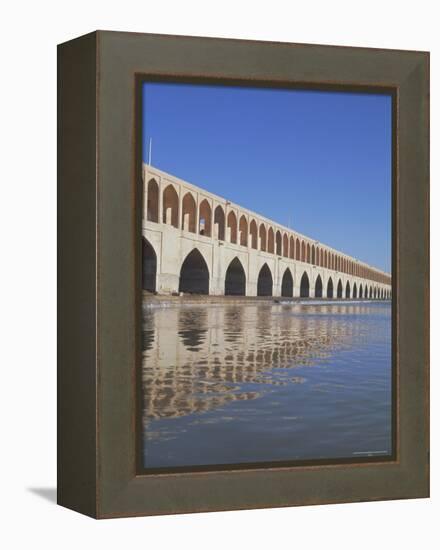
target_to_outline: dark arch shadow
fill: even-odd
[[[339,279],[337,287],[337,298],[342,298],[343,293],[343,289],[341,280]]]
[[[327,298],[333,298],[333,293],[334,291],[333,286],[333,282],[331,277],[330,277],[327,284]]]
[[[226,271],[225,280],[225,295],[233,295],[244,296],[246,293],[246,277],[244,269],[239,259],[236,256],[231,262],[228,267]]]
[[[301,278],[300,287],[300,297],[309,297],[310,295],[310,285],[308,276],[306,272],[304,272]]]
[[[193,249],[187,256],[182,264],[179,280],[179,292],[195,294],[209,294],[209,271],[205,261],[198,249]]]
[[[315,283],[315,298],[322,298],[323,294],[323,286],[321,278],[319,274],[318,276]]]
[[[352,298],[357,298],[357,286],[355,282],[353,286],[353,291]]]
[[[293,278],[291,272],[289,268],[287,268],[284,273],[282,280],[281,296],[284,297],[293,297]]]
[[[257,296],[272,296],[273,288],[273,280],[271,272],[267,264],[265,263],[260,270],[258,277],[257,288]]]
[[[345,298],[348,299],[350,298],[350,284],[348,280],[346,284],[345,294]]]
[[[142,241],[142,288],[150,292],[155,292],[156,290],[157,257],[155,252],[151,244],[143,236]]]

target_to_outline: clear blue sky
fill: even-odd
[[[391,268],[391,97],[387,95],[294,90],[284,90],[162,83],[145,83],[143,87],[143,159],[147,161],[149,137],[153,139],[152,162],[154,166],[217,194],[372,265],[389,272]]]

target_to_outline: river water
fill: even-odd
[[[367,456],[382,457],[391,454],[391,307],[389,302],[352,302],[325,304],[307,303],[301,304],[249,303],[185,304],[162,307],[144,302],[143,349],[143,463],[145,468],[167,468],[318,459],[356,458]]]

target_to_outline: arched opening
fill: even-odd
[[[304,262],[306,261],[306,245],[304,241],[302,241],[301,244],[301,261]]]
[[[258,236],[257,225],[255,221],[256,220],[252,220],[250,224],[250,231],[251,247],[254,249],[258,249]]]
[[[196,203],[194,198],[190,192],[185,194],[182,203],[182,229],[189,232],[196,233]]]
[[[163,223],[174,226],[176,228],[178,228],[178,196],[176,191],[171,184],[166,187],[163,193]]]
[[[311,251],[311,263],[314,265],[316,265],[315,247],[314,245],[313,245],[312,244]]]
[[[330,277],[327,284],[327,298],[333,298],[333,282],[331,277]]]
[[[284,234],[283,237],[283,256],[287,258],[289,257],[289,240],[287,234]]]
[[[353,298],[357,298],[357,287],[356,283],[354,283],[353,288],[353,292],[352,296]]]
[[[289,258],[291,259],[295,259],[295,241],[293,237],[291,235],[289,242]]]
[[[308,276],[306,272],[304,272],[301,278],[300,285],[300,297],[309,297],[310,293],[310,287],[309,280]]]
[[[153,178],[148,182],[147,191],[147,220],[154,222],[159,222],[159,187],[157,183]]]
[[[179,286],[179,292],[195,294],[209,294],[209,272],[208,267],[201,253],[197,249],[193,249],[187,256],[183,263],[180,271]]]
[[[339,279],[337,287],[337,298],[342,298],[343,293],[343,289],[341,280]]]
[[[266,236],[266,229],[264,225],[265,224],[261,224],[259,228],[260,248],[261,251],[266,251],[267,247]]]
[[[205,199],[200,203],[199,212],[199,234],[204,235],[211,238],[212,232],[212,217],[211,208],[207,200]]]
[[[350,294],[350,285],[349,281],[347,281],[345,291],[345,298],[348,299],[351,297]]]
[[[240,244],[240,245],[245,246],[247,246],[248,240],[248,223],[245,216],[243,214],[240,218],[239,226]]]
[[[270,253],[274,253],[274,232],[272,228],[273,227],[269,227],[268,234],[268,252]]]
[[[372,288],[370,285],[369,292],[369,297],[371,300],[373,295],[372,292]]]
[[[363,298],[363,291],[362,282],[359,287],[359,298]]]
[[[144,238],[142,238],[142,288],[150,292],[155,292],[156,290],[157,257],[155,252],[153,248],[149,242]]]
[[[232,211],[230,211],[227,218],[227,227],[229,239],[229,242],[237,244],[237,219],[235,213]]]
[[[289,268],[287,268],[284,273],[282,280],[281,296],[284,297],[293,297],[293,278],[291,272]]]
[[[225,295],[237,295],[244,296],[246,293],[246,277],[244,269],[239,259],[237,257],[232,260],[227,269],[225,277]]]
[[[299,238],[297,238],[296,241],[296,254],[295,256],[296,260],[301,261],[301,244]]]
[[[310,263],[311,259],[311,250],[310,245],[308,242],[307,244],[306,259],[307,263]]]
[[[225,216],[223,208],[219,205],[215,208],[214,215],[214,236],[218,239],[224,241],[225,239]]]
[[[315,298],[322,298],[323,292],[323,287],[322,280],[320,275],[318,275],[318,276],[315,283]]]
[[[317,266],[321,266],[321,251],[319,247],[316,247],[316,264]]]
[[[267,264],[265,263],[260,270],[258,278],[257,287],[257,296],[272,296],[273,281],[271,272]]]
[[[276,235],[276,254],[279,256],[283,255],[282,254],[282,239],[281,234],[279,230],[277,230]]]

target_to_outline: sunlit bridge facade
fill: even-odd
[[[142,234],[143,290],[160,294],[188,294],[294,298],[339,299],[364,299],[391,300],[391,276],[358,260],[203,189],[153,167],[143,164],[144,201]]]

